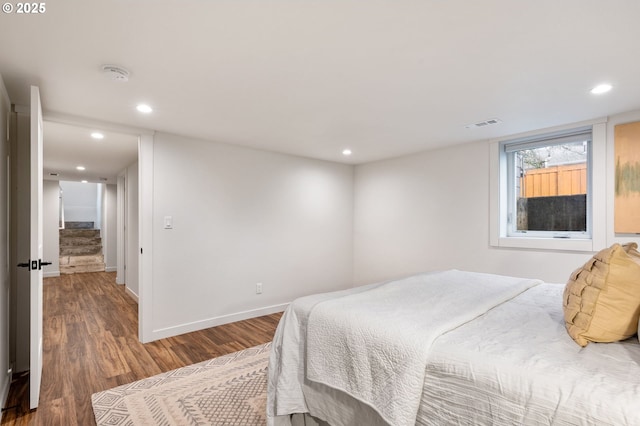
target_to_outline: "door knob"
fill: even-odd
[[[21,267],[29,268],[30,266],[30,262],[26,262],[28,263],[20,263],[16,266]]]
[[[39,269],[43,268],[41,267],[43,266],[50,265],[53,263],[51,262],[46,262],[39,260],[38,270]]]

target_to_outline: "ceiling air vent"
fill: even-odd
[[[111,80],[121,82],[127,82],[129,77],[129,71],[121,67],[113,65],[103,65],[102,70],[105,76]]]
[[[471,124],[466,125],[465,128],[477,128],[486,127],[486,126],[498,124],[502,122],[502,120],[495,118],[491,118],[493,119],[487,119],[487,120]]]

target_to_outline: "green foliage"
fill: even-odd
[[[532,169],[537,169],[545,167],[545,161],[547,156],[543,154],[537,149],[528,149],[526,150],[519,151],[519,155],[522,157],[523,165],[525,170]]]

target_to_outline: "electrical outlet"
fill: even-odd
[[[261,283],[257,283],[256,286],[256,294],[262,294],[263,286],[263,284]]]

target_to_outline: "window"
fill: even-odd
[[[555,129],[542,133],[528,133],[501,140],[494,140],[490,145],[490,245],[498,247],[505,247],[581,251],[593,251],[606,244],[606,119],[601,119]]]
[[[507,141],[502,143],[507,167],[507,236],[513,237],[590,238],[591,232],[589,208],[590,202],[589,190],[591,177],[590,158],[592,134],[591,127],[556,134],[548,134],[525,140]]]

